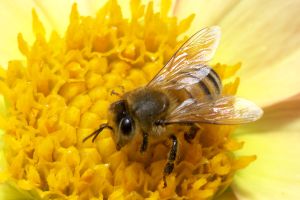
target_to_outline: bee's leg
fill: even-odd
[[[191,143],[191,139],[192,141],[195,137],[197,132],[198,132],[199,128],[199,126],[198,128],[195,124],[191,124],[191,126],[189,130],[189,131],[184,133],[184,139],[189,143]]]
[[[140,148],[140,152],[142,153],[146,151],[148,146],[148,134],[144,132],[143,133],[143,139],[142,144]]]
[[[174,166],[174,162],[176,158],[177,155],[178,143],[176,136],[172,135],[171,134],[170,138],[172,141],[172,145],[170,151],[168,155],[168,160],[166,165],[165,166],[163,175],[164,187],[166,187],[167,186],[166,177],[167,176],[173,171]]]

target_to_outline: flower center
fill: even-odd
[[[90,141],[83,143],[81,140],[107,121],[107,110],[110,104],[118,99],[118,95],[111,95],[111,92],[122,93],[146,84],[168,60],[185,40],[178,40],[178,36],[185,32],[190,26],[193,16],[179,22],[176,17],[165,16],[168,10],[154,12],[152,2],[145,6],[136,2],[131,4],[131,19],[125,19],[122,15],[120,6],[112,0],[99,10],[96,17],[80,17],[75,4],[72,9],[69,25],[64,38],[53,32],[49,40],[45,39],[45,30],[35,14],[33,22],[36,39],[33,45],[29,46],[20,34],[18,38],[20,50],[26,58],[26,62],[11,61],[7,69],[1,75],[1,91],[7,102],[6,118],[0,124],[5,131],[5,150],[7,166],[5,180],[15,182],[21,189],[37,191],[41,197],[59,198],[64,197],[68,198],[77,197],[81,199],[125,197],[139,199],[148,197],[165,198],[185,197],[199,199],[210,198],[226,189],[231,182],[235,172],[252,161],[254,157],[235,158],[232,152],[242,147],[242,143],[229,138],[234,126],[220,126],[204,125],[191,144],[186,142],[183,137],[184,128],[176,129],[179,141],[179,156],[172,174],[167,177],[168,187],[163,189],[163,171],[170,145],[163,141],[153,143],[143,155],[138,152],[140,141],[136,140],[120,151],[116,151],[116,147],[109,130],[104,130],[94,144]],[[232,94],[236,92],[239,80],[233,76],[241,65],[227,66],[218,64],[213,66],[220,76],[224,84],[224,94]]]

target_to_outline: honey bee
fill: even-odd
[[[190,126],[190,131],[184,134],[185,141],[189,142],[194,138],[199,128],[196,124],[241,124],[251,122],[258,119],[262,116],[263,112],[260,108],[253,103],[244,99],[232,96],[226,96],[222,95],[222,84],[218,75],[208,64],[215,52],[219,42],[221,33],[219,27],[214,26],[202,29],[189,38],[177,51],[168,62],[147,85],[128,92],[122,95],[121,99],[111,104],[109,108],[108,122],[102,125],[82,141],[85,141],[93,136],[93,143],[101,131],[106,128],[111,129],[117,150],[119,150],[133,139],[135,135],[142,134],[142,143],[140,148],[140,152],[146,151],[148,146],[148,138],[154,137],[169,136],[171,143],[171,147],[163,173],[164,186],[167,187],[166,178],[173,170],[178,148],[178,141],[175,134],[168,134],[166,130],[167,126],[173,124],[180,124]]]

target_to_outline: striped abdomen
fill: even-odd
[[[220,78],[216,72],[211,68],[207,66],[210,70],[206,77],[202,78],[204,79],[199,80],[199,82],[184,88],[179,91],[176,91],[176,94],[174,93],[178,102],[179,103],[189,98],[201,99],[202,98],[214,98],[218,96],[222,93],[222,84]]]

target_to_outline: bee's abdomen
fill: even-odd
[[[212,98],[216,97],[220,95],[222,91],[222,85],[221,80],[217,73],[212,69],[210,67],[210,70],[206,77],[205,77],[198,82],[192,85],[186,87],[182,89],[180,96],[180,100],[178,101],[182,101],[188,98],[193,98],[200,99],[204,97]]]
[[[211,69],[209,74],[208,75],[203,81],[208,83],[205,83],[210,86],[208,86],[209,88],[210,94],[220,95],[222,91],[222,83],[220,78],[218,74],[212,69]]]

